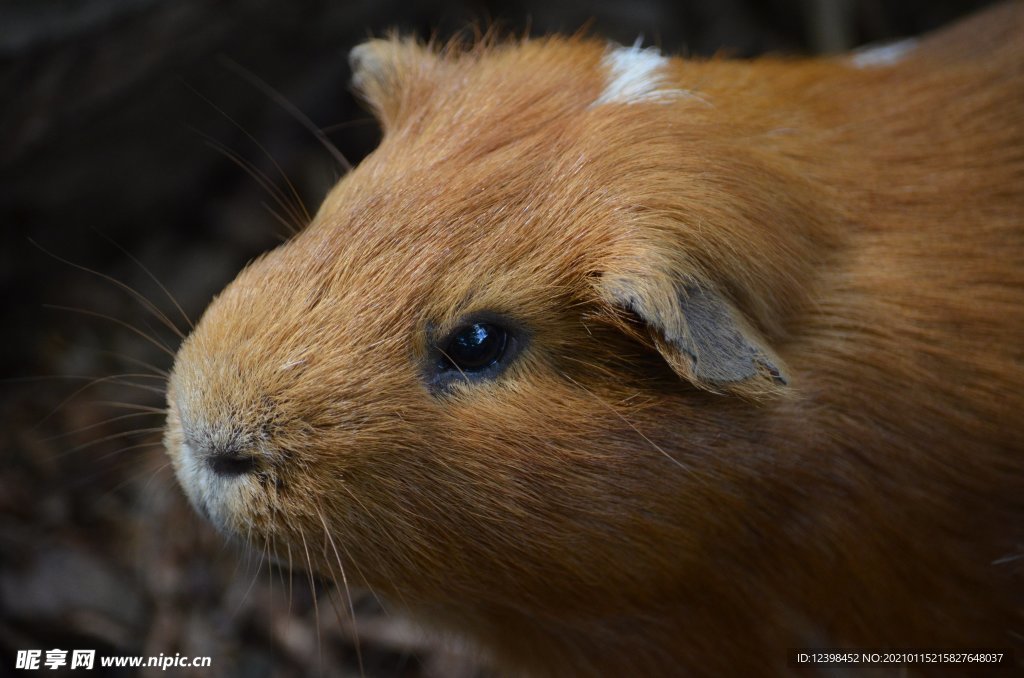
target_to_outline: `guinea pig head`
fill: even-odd
[[[356,83],[385,128],[381,146],[333,188],[310,225],[289,242],[253,262],[215,299],[179,351],[170,382],[166,445],[181,483],[196,508],[221,529],[336,577],[346,575],[409,603],[609,609],[680,584],[679,572],[702,572],[705,551],[731,520],[741,524],[744,471],[736,456],[755,446],[765,403],[785,396],[786,368],[771,344],[770,304],[749,290],[761,257],[729,268],[729,249],[717,243],[716,221],[744,219],[742,209],[719,215],[704,203],[688,216],[663,198],[688,161],[664,143],[662,128],[671,106],[692,106],[698,126],[704,104],[658,90],[661,85],[609,94],[609,50],[597,43],[556,40],[447,52],[392,39],[367,43],[352,52]],[[709,175],[704,168],[689,175],[695,185]],[[625,50],[638,62],[651,56],[640,50]],[[720,518],[703,520],[711,505]]]

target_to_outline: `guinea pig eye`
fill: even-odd
[[[458,329],[450,338],[443,350],[443,356],[449,362],[451,367],[465,373],[473,373],[482,371],[494,366],[504,356],[508,343],[508,332],[501,326],[491,323],[479,322]]]
[[[521,349],[529,334],[521,325],[501,315],[487,312],[465,320],[446,335],[436,336],[432,342],[425,375],[428,388],[435,393],[445,392],[450,385],[460,382],[480,382],[498,377],[513,360]]]

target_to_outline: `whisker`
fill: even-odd
[[[149,440],[144,442],[136,444],[130,446],[126,446],[105,454],[97,458],[96,461],[102,461],[115,456],[120,455],[127,451],[144,448],[161,448],[163,443],[159,440]]]
[[[197,130],[193,130],[205,139],[207,145],[220,153],[250,176],[274,201],[288,216],[290,220],[284,218],[279,213],[264,202],[263,206],[268,209],[275,218],[283,224],[289,233],[294,233],[301,228],[303,224],[301,216],[294,206],[288,201],[287,197],[265,173],[241,155],[220,142]]]
[[[219,152],[245,172],[260,186],[291,219],[291,222],[285,219],[267,204],[263,204],[277,220],[281,222],[290,233],[296,233],[304,224],[301,216],[294,206],[289,203],[285,196],[269,177],[246,159],[220,142],[211,138],[196,129],[195,131],[205,138],[207,145]]]
[[[147,481],[143,488],[144,491],[148,490],[153,481],[159,473],[161,473],[173,465],[171,461],[167,461],[155,469],[150,473],[150,477]]]
[[[143,448],[156,448],[160,444],[156,441],[149,441],[139,444],[122,447],[109,453],[103,455],[92,461],[99,462],[104,461],[112,457],[123,454],[131,450]],[[74,480],[84,485],[91,485],[111,470],[108,468],[94,473],[81,476]],[[148,470],[142,470],[140,472],[130,475],[112,487],[109,491],[115,492],[128,485],[143,474]]]
[[[352,490],[342,483],[341,487],[363,510],[366,515],[376,524],[380,532],[385,535],[400,549],[401,545],[383,522],[373,514]],[[396,593],[400,601],[406,608],[410,607],[402,594],[400,589],[395,583],[392,577],[388,574],[388,578],[391,582],[392,588]],[[362,573],[355,560],[351,556],[343,542],[342,549],[346,551],[346,555],[356,568],[357,572],[364,581],[368,580]],[[381,608],[386,614],[390,616],[389,611],[375,591],[371,587],[370,591]]]
[[[45,308],[65,311],[102,319],[109,321],[129,330],[161,350],[173,359],[176,353],[159,341],[143,332],[135,326],[108,315],[94,311],[59,305],[49,304],[43,304]]]
[[[127,381],[113,381],[110,383],[120,386],[127,386],[152,393],[162,396],[166,395],[166,389]]]
[[[246,532],[244,538],[244,548],[241,550],[244,555],[244,566],[247,572],[251,570],[252,566],[253,553],[252,544],[252,527],[251,523],[246,526]],[[234,617],[237,615],[238,610],[236,609]]]
[[[137,473],[130,475],[109,490],[111,492],[116,492],[122,488],[127,486],[143,475],[149,472],[150,478],[146,482],[143,488],[144,491],[148,489],[159,473],[163,471],[171,465],[170,460],[151,472],[145,469]]]
[[[365,678],[365,674],[362,663],[360,645],[354,619],[353,617],[352,629],[354,644],[356,651],[357,661],[359,669],[359,674],[361,678]],[[329,593],[328,600],[338,622],[340,628],[344,631],[346,627],[342,613],[334,596]],[[333,565],[330,568],[333,577]],[[351,610],[351,598],[349,598],[350,608]],[[341,593],[339,590],[338,594],[340,597]]]
[[[150,318],[146,317],[140,319],[140,324],[143,329],[151,336],[155,338],[159,337],[158,328],[153,325]],[[184,338],[179,337],[178,340],[178,346],[183,339]]]
[[[240,569],[242,566],[242,558],[238,556],[236,550],[232,549],[234,568],[231,575],[228,579],[228,581],[235,581],[239,574]],[[219,551],[219,557],[223,558],[228,553],[230,544],[231,546],[233,541],[225,539],[221,541],[221,548]]]
[[[366,117],[358,118],[320,127],[321,131],[326,134],[355,126],[362,125],[373,124],[377,122],[373,117],[369,116]]]
[[[313,601],[319,660],[319,665],[322,672],[323,665],[323,650],[316,588],[313,576],[313,568],[304,532],[300,527],[299,532],[305,554],[308,567],[308,575],[311,588],[312,601]]]
[[[124,386],[130,386],[145,390],[151,390],[159,394],[164,394],[164,389],[156,389],[143,384],[136,384],[132,382],[120,380],[128,378],[157,378],[153,375],[133,373],[110,375],[104,377],[66,376],[57,375],[53,376],[28,378],[34,381],[46,379],[90,379],[88,383],[77,389],[64,399],[40,420],[34,424],[33,429],[37,428],[47,421],[75,398],[87,390],[102,383],[109,383]]]
[[[268,532],[270,547],[273,558],[272,566],[276,569],[278,574],[282,592],[285,590],[284,571],[280,563],[280,555],[277,546],[277,538],[278,526],[277,522],[278,514],[278,510],[275,505],[273,508],[271,528]],[[271,573],[271,592],[273,584],[273,573]]]
[[[86,431],[108,425],[115,422],[145,416],[156,416],[156,412],[143,411],[119,415],[91,424],[69,431],[42,438],[41,441],[45,442],[49,442],[70,436],[76,435]]]
[[[122,438],[149,433],[158,433],[163,432],[164,427],[154,427],[124,431],[97,438],[64,451],[55,456],[62,457],[79,452],[104,442],[117,439]],[[107,457],[100,457],[102,459]]]
[[[300,228],[294,225],[290,224],[287,220],[265,201],[261,201],[260,205],[269,212],[274,219],[276,221],[285,228],[286,233],[275,233],[275,237],[282,243],[287,241],[291,235],[296,234]]]
[[[608,409],[631,428],[645,441],[666,458],[683,470],[689,474],[693,475],[693,471],[673,457],[662,448],[652,441],[644,434],[631,422],[615,408],[567,374],[563,372],[562,376],[569,380],[582,390],[590,395],[601,404]]]
[[[231,618],[236,618],[243,608],[251,593],[259,579],[262,568],[266,558],[265,550],[260,552],[260,558],[257,564],[256,570],[250,583],[242,598],[231,615]],[[251,547],[251,525],[246,538]],[[251,551],[250,547],[247,552]]]
[[[303,200],[283,169],[268,149],[230,115],[208,98],[197,90],[186,83],[184,84],[241,132],[260,149],[272,164],[287,185],[296,205],[300,208],[307,224],[311,219],[309,212]]]
[[[155,414],[166,415],[168,410],[165,408],[156,407],[134,403],[127,403],[118,401],[98,400],[95,404],[124,409],[138,410]]]
[[[289,579],[288,580],[288,612],[289,618],[291,618],[293,603],[293,583],[294,579],[293,560],[290,542],[285,539],[285,545],[287,550],[288,558]]]
[[[140,260],[128,250],[109,236],[95,229],[92,229],[100,236],[126,256],[142,270],[159,288],[175,307],[188,326],[190,330],[195,330],[194,324],[177,300],[153,272]]]
[[[364,675],[363,661],[361,651],[358,633],[358,627],[351,593],[346,574],[339,554],[329,529],[324,518],[322,510],[320,506],[316,506],[317,514],[324,528],[324,533],[328,540],[334,553],[342,579],[351,617],[352,627],[358,666],[360,671],[360,676]]]
[[[146,297],[125,283],[114,277],[73,262],[49,251],[34,240],[29,238],[31,243],[46,254],[60,262],[79,270],[96,276],[110,283],[132,295],[141,305],[176,335],[180,339],[184,339],[184,335],[172,321],[154,304]]]
[[[134,382],[113,380],[108,383],[117,386],[123,386],[150,393],[163,397],[166,395],[166,390],[162,388]]]
[[[253,73],[227,57],[223,57],[221,61],[223,66],[240,76],[262,92],[281,107],[288,112],[301,124],[314,135],[317,139],[346,172],[352,170],[352,165],[320,129],[299,109],[280,93]]]
[[[61,380],[90,380],[95,381],[126,377],[151,378],[149,379],[162,378],[158,375],[141,373],[130,373],[132,374],[110,375],[103,377],[98,377],[91,375],[62,375],[56,374],[27,376],[21,377],[10,377],[0,378],[0,383],[30,383]]]
[[[1005,556],[999,558],[991,562],[992,565],[1003,565],[1007,564],[1012,563],[1019,560],[1024,559],[1024,553],[1012,553]]]
[[[244,567],[247,572],[251,571],[254,552],[252,538],[252,533],[253,527],[251,522],[247,527],[244,539],[245,546],[242,550],[244,554]],[[232,613],[230,618],[237,618],[258,578],[262,565],[262,556],[260,560],[257,564],[255,575],[245,592]],[[232,581],[236,578],[232,576]],[[238,570],[236,566],[236,575]]]
[[[150,370],[156,375],[166,379],[170,377],[170,372],[144,360],[118,352],[106,350],[97,350],[98,354],[111,356],[118,359]]]

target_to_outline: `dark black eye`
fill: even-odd
[[[426,385],[433,394],[442,395],[455,386],[485,383],[499,379],[516,360],[530,341],[531,333],[526,326],[515,318],[490,311],[480,311],[462,319],[452,330],[442,334],[435,327],[427,326],[429,348],[423,368]]]
[[[496,324],[480,322],[459,329],[451,337],[446,346],[442,348],[444,358],[450,363],[451,367],[465,373],[483,371],[496,363],[504,356],[508,343],[508,333],[504,328]]]

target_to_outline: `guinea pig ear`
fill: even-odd
[[[783,394],[788,384],[784,366],[757,331],[753,329],[734,305],[711,286],[691,278],[673,281],[670,277],[606,276],[602,278],[602,295],[616,308],[633,314],[645,324],[656,348],[676,374],[700,388],[713,392],[734,394],[753,399],[763,399]]]
[[[426,76],[440,61],[438,56],[428,47],[422,45],[412,38],[400,38],[396,36],[387,39],[374,39],[356,46],[349,52],[349,63],[352,73],[352,85],[370,106],[385,131],[396,126],[415,97],[415,90],[421,89]]]

